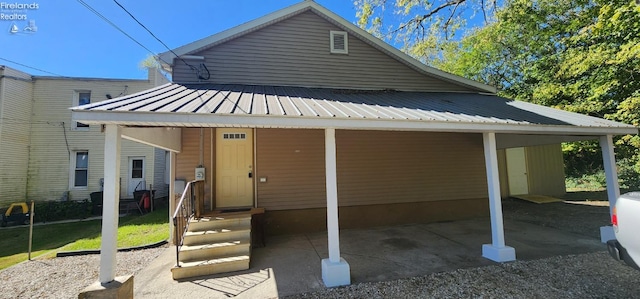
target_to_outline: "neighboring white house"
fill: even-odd
[[[4,66],[0,66],[0,205],[27,200],[87,199],[92,191],[100,191],[103,171],[104,134],[100,125],[89,125],[71,121],[70,107],[135,93],[166,83],[167,79],[155,69],[149,69],[148,79],[136,80],[126,79],[82,78],[35,76]],[[120,197],[130,198],[134,189],[148,189],[151,184],[157,196],[165,196],[168,190],[165,181],[165,151],[139,143],[125,140],[122,147]]]

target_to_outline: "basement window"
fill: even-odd
[[[330,51],[331,53],[342,54],[348,54],[348,36],[347,32],[343,31],[330,31]]]

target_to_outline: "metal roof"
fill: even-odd
[[[116,123],[126,125],[161,126],[242,126],[265,127],[335,127],[360,129],[417,129],[447,131],[478,131],[546,133],[617,134],[636,134],[638,130],[634,126],[520,101],[511,100],[494,95],[471,93],[447,93],[347,90],[276,86],[198,84],[183,84],[170,83],[138,93],[73,108],[74,120],[91,123]]]

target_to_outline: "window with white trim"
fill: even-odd
[[[88,151],[72,151],[71,165],[70,184],[72,188],[86,188],[88,185]]]
[[[331,30],[330,33],[330,52],[332,53],[343,54],[348,54],[348,36],[347,32],[343,31],[335,31]]]
[[[89,104],[91,103],[91,92],[89,91],[77,91],[75,92],[74,101],[74,105],[72,106],[77,106]],[[90,125],[79,122],[74,122],[74,129],[81,130],[88,130]]]

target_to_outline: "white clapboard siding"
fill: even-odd
[[[33,87],[30,75],[3,66],[0,70],[0,205],[5,206],[1,203],[7,203],[26,200],[27,174],[31,117]]]
[[[67,190],[71,199],[87,199],[92,192],[101,190],[99,183],[104,174],[104,135],[99,125],[91,125],[88,130],[74,129],[69,108],[74,105],[74,96],[77,91],[91,91],[91,103],[107,99],[106,94],[116,97],[121,94],[130,94],[148,89],[156,85],[166,82],[160,75],[150,71],[148,80],[83,79],[39,77],[34,81],[33,104],[33,123],[31,132],[31,147],[28,176],[29,180],[27,194],[30,199],[41,200],[60,199]],[[145,178],[147,185],[154,182],[156,152],[153,147],[123,139],[121,155],[121,198],[127,197],[128,157],[145,157]],[[74,188],[70,186],[70,168],[73,151],[89,150],[88,184],[87,188]],[[163,154],[160,158],[165,159]]]

